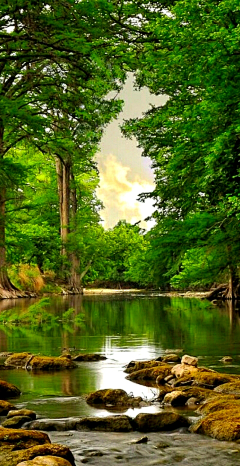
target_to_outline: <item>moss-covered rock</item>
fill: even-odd
[[[219,395],[215,394],[212,392],[215,396],[211,397],[203,404],[197,409],[197,412],[201,414],[207,415],[214,412],[221,410],[233,409],[239,409],[240,411],[240,399],[236,399],[234,396],[224,395]]]
[[[8,414],[11,410],[15,410],[16,409],[14,405],[13,404],[9,402],[4,400],[0,400],[0,415],[3,416]]]
[[[30,422],[32,421],[31,417],[27,416],[19,415],[21,416],[14,416],[10,418],[5,420],[2,424],[3,427],[12,428],[18,428],[22,427],[25,423]]]
[[[60,457],[68,460],[71,466],[75,466],[74,458],[69,448],[62,445],[54,444],[45,444],[43,445],[38,445],[31,447],[26,447],[26,449],[16,450],[16,445],[5,445],[1,446],[0,451],[0,462],[1,466],[18,466],[20,462],[32,460],[37,457],[41,457],[50,456]]]
[[[173,430],[177,428],[185,426],[189,426],[189,422],[186,417],[183,416],[176,413],[170,412],[160,412],[152,414],[148,413],[142,413],[138,414],[134,420],[134,423],[136,427],[136,430],[143,432],[155,432],[167,430]]]
[[[95,353],[93,354],[79,354],[73,357],[74,362],[75,361],[82,362],[100,361],[108,359],[103,355],[100,355]]]
[[[71,369],[77,367],[77,366],[72,360],[65,357],[58,357],[36,356],[32,355],[28,353],[14,353],[6,359],[5,364],[8,366],[34,370],[54,370]]]
[[[10,410],[7,415],[7,418],[11,418],[15,416],[27,416],[31,418],[32,420],[36,419],[36,412],[28,409],[24,409],[18,409]]]
[[[227,374],[221,374],[217,372],[203,368],[192,368],[195,369],[191,374],[180,377],[175,381],[174,385],[175,387],[188,384],[189,385],[196,385],[200,387],[212,389],[219,385],[224,384],[232,380],[231,376]]]
[[[240,439],[240,409],[236,407],[232,409],[228,407],[228,409],[220,409],[213,412],[207,415],[202,418],[195,424],[191,426],[190,430],[194,433],[198,433],[206,435],[222,441],[235,441]]]
[[[215,392],[223,394],[227,394],[234,395],[240,397],[240,380],[235,380],[237,381],[232,380],[232,381],[225,383],[219,386],[214,389]]]
[[[176,363],[181,361],[181,359],[179,355],[175,353],[170,353],[162,357],[162,361],[166,363]]]
[[[7,445],[14,445],[16,449],[22,449],[29,448],[36,445],[40,445],[50,443],[49,437],[46,433],[30,430],[32,431],[21,429],[11,429],[0,427],[0,446]]]
[[[8,382],[1,380],[0,381],[0,399],[3,400],[10,398],[19,396],[21,393],[21,391],[14,385]]]
[[[48,456],[39,456],[31,460],[24,461],[18,464],[17,466],[71,466],[71,463],[67,460],[63,458],[54,456]]]
[[[156,380],[158,377],[158,383],[160,383],[160,381],[164,380],[165,377],[171,373],[172,366],[168,364],[163,363],[163,364],[133,372],[126,377],[129,380],[139,383],[146,384],[143,382],[151,382],[152,386],[156,386]]]
[[[165,364],[161,361],[154,360],[150,360],[148,361],[131,361],[127,366],[125,369],[125,372],[130,374],[130,373],[138,371],[149,368],[152,368],[158,366],[162,366]]]
[[[89,404],[94,406],[99,405],[104,406],[108,405],[121,407],[126,408],[133,406],[139,406],[139,403],[142,402],[142,397],[137,397],[129,396],[124,390],[120,389],[102,389],[91,393],[86,396],[86,402]]]

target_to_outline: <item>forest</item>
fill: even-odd
[[[166,290],[217,290],[224,299],[237,299],[239,295],[240,189],[240,97],[239,88],[240,66],[240,6],[238,0],[142,0],[11,0],[2,0],[0,7],[0,292],[0,298],[22,297],[29,293],[82,292],[83,287],[132,287]],[[96,156],[103,133],[108,124],[117,117],[124,104],[118,96],[130,72],[134,75],[136,89],[148,88],[151,94],[168,96],[166,103],[160,106],[153,105],[141,117],[125,121],[122,127],[123,136],[136,139],[144,157],[150,157],[155,179],[155,191],[139,196],[142,201],[148,197],[153,198],[155,226],[149,231],[142,230],[138,223],[132,226],[123,219],[110,229],[103,229],[100,215],[101,203],[96,194],[99,178]]]

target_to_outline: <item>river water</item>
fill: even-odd
[[[126,380],[124,366],[132,360],[142,360],[153,359],[171,350],[181,349],[183,353],[199,357],[199,364],[222,372],[240,373],[240,319],[238,311],[223,307],[217,307],[205,300],[182,298],[172,298],[150,294],[124,294],[51,297],[48,311],[59,319],[36,326],[17,324],[0,324],[0,352],[18,352],[27,351],[34,354],[59,356],[63,348],[75,349],[78,353],[98,353],[106,356],[107,360],[98,362],[80,362],[77,369],[68,371],[35,373],[21,369],[9,370],[0,370],[0,378],[8,381],[18,386],[23,394],[13,403],[35,410],[41,416],[50,418],[93,415],[103,416],[108,415],[109,411],[93,409],[85,403],[84,397],[87,393],[104,388],[121,388],[136,396],[141,396],[146,399],[153,399],[157,393],[157,389],[142,386]],[[6,309],[21,312],[36,301],[32,299],[11,301],[5,300],[0,302],[0,312]],[[72,317],[62,321],[62,315],[70,308],[75,308]],[[226,365],[219,360],[224,356],[233,356],[233,362]],[[142,408],[142,411],[154,412],[160,409],[154,404],[150,407]],[[136,416],[139,411],[135,409],[126,411],[129,416]]]

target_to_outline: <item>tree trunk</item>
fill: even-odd
[[[63,163],[61,159],[57,158],[56,161],[57,183],[58,187],[59,202],[60,222],[60,231],[62,243],[62,250],[61,252],[63,256],[66,256],[66,245],[68,237],[69,229],[69,223],[70,201],[70,164],[67,162]]]
[[[0,299],[14,298],[27,296],[29,295],[19,290],[11,283],[7,273],[6,255],[5,236],[5,213],[6,193],[6,189],[4,186],[0,186]]]
[[[60,231],[62,243],[62,249],[61,254],[69,259],[70,265],[70,274],[68,278],[68,282],[71,292],[76,293],[82,293],[81,277],[80,272],[80,259],[73,251],[68,255],[67,248],[68,236],[70,232],[74,232],[76,225],[77,201],[76,190],[74,186],[74,179],[71,170],[71,164],[69,161],[63,162],[60,158],[56,158],[56,168],[59,200],[60,222]],[[71,231],[70,228],[70,222],[71,224]],[[71,222],[69,221],[71,216]]]

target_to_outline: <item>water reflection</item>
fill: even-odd
[[[21,402],[32,402],[40,397],[58,396],[78,397],[100,388],[122,388],[136,396],[151,398],[155,395],[153,389],[137,385],[125,379],[124,366],[131,360],[153,359],[163,354],[168,349],[182,348],[185,352],[199,357],[200,364],[226,372],[240,373],[240,315],[228,302],[219,307],[208,302],[195,299],[174,298],[155,296],[114,295],[114,297],[109,296],[76,296],[51,298],[50,312],[59,319],[36,326],[1,324],[0,329],[0,352],[9,351],[13,352],[28,351],[35,354],[59,356],[63,348],[76,348],[79,352],[104,354],[109,358],[105,361],[88,363],[79,363],[78,369],[56,373],[33,373],[22,370],[0,371],[0,377],[17,385],[22,392]],[[34,299],[0,301],[0,311],[14,308],[14,312],[21,312],[34,302]],[[233,357],[233,364],[226,366],[219,360],[225,355]],[[64,320],[63,315],[70,308],[76,309],[70,319]],[[74,401],[72,409],[75,416],[76,406]]]

